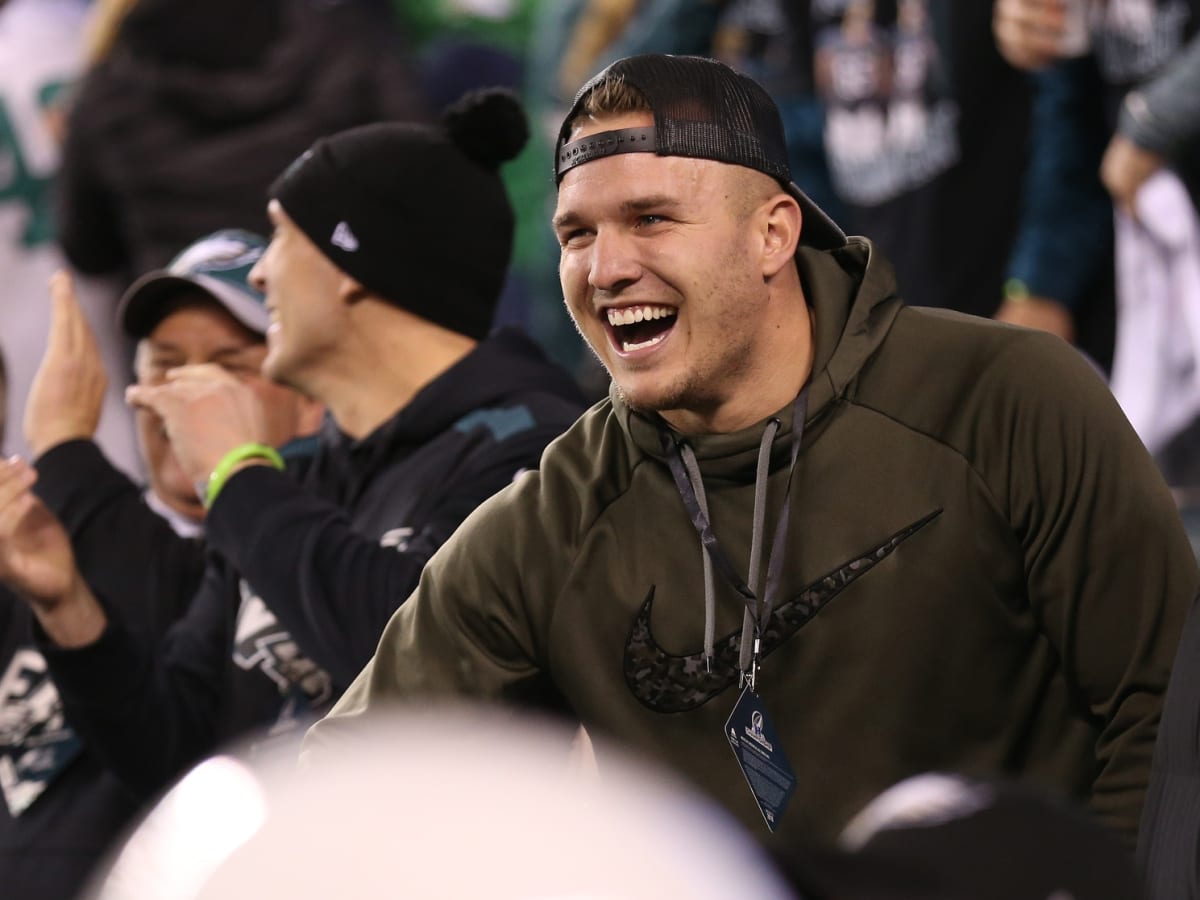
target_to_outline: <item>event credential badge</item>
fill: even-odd
[[[769,830],[774,832],[785,807],[795,789],[796,778],[778,740],[777,733],[759,697],[747,686],[740,695],[725,725],[726,736]]]

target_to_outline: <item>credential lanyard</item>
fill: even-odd
[[[750,671],[742,673],[754,691],[760,655],[761,638],[777,599],[786,540],[790,519],[790,493],[805,423],[808,389],[807,384],[798,394],[793,405],[793,419],[789,471],[783,506],[776,526],[767,568],[767,578],[761,601],[737,572],[719,542],[701,506],[681,456],[680,445],[668,429],[660,426],[660,438],[675,485],[692,523],[717,571],[740,596],[755,622],[755,641]]]

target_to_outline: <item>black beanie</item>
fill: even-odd
[[[489,88],[466,95],[443,113],[440,127],[408,123],[379,123],[351,129],[317,141],[270,186],[269,196],[278,200],[289,217],[335,265],[380,297],[437,324],[476,339],[487,336],[507,269],[513,241],[514,216],[498,170],[500,163],[515,157],[528,139],[528,122],[515,93]]]

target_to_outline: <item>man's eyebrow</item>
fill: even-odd
[[[561,214],[555,215],[551,222],[552,226],[555,230],[565,227],[577,225],[581,221],[581,217],[576,213],[571,210]]]
[[[677,208],[682,204],[679,199],[669,195],[660,194],[635,198],[624,201],[620,204],[619,209],[623,214],[640,213],[652,210],[672,210]],[[561,214],[555,216],[552,221],[552,227],[556,229],[577,225],[582,222],[582,217],[573,211],[569,210]]]
[[[643,212],[653,209],[665,210],[677,208],[681,204],[677,198],[667,195],[650,195],[650,196],[632,199],[621,203],[622,212]]]

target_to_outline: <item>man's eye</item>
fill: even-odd
[[[646,214],[638,217],[637,221],[639,226],[650,226],[662,223],[667,221],[666,217],[655,214]]]
[[[590,233],[587,229],[579,228],[565,232],[560,235],[560,244],[564,247],[586,240]]]

